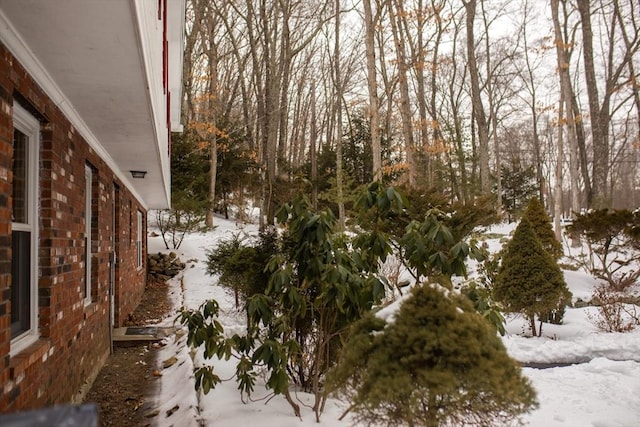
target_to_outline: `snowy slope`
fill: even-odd
[[[544,325],[543,338],[528,338],[521,335],[526,326],[522,318],[515,316],[508,317],[507,334],[503,341],[510,355],[521,362],[552,364],[576,363],[572,365],[545,369],[524,368],[525,375],[530,378],[538,394],[540,408],[522,417],[524,425],[546,427],[556,426],[631,427],[640,425],[640,329],[626,334],[599,332],[586,315],[593,307],[567,309],[564,325]],[[343,420],[338,419],[346,408],[346,402],[330,401],[318,424],[310,408],[311,396],[297,392],[303,412],[301,420],[296,418],[287,402],[281,397],[272,397],[258,384],[250,402],[242,402],[234,380],[226,381],[207,395],[194,392],[193,367],[203,362],[201,352],[193,352],[185,346],[185,336],[179,334],[161,350],[161,361],[175,356],[179,362],[163,371],[159,398],[160,416],[153,419],[160,426],[198,426],[238,427],[252,425],[266,427],[345,426],[352,425],[348,416]],[[243,331],[244,318],[235,310],[233,299],[205,271],[206,250],[215,247],[217,241],[238,232],[247,233],[255,232],[255,225],[239,230],[233,222],[217,219],[217,228],[209,233],[188,235],[177,253],[187,264],[186,271],[171,281],[171,291],[176,305],[195,309],[205,300],[215,298],[222,308],[221,321],[230,334]],[[566,270],[565,277],[574,298],[589,299],[596,282],[585,273]],[[214,361],[215,369],[223,379],[232,379],[235,368],[232,361]],[[500,236],[507,236],[514,225],[493,226],[489,231],[496,236],[487,244],[494,249],[499,246]],[[166,251],[160,237],[149,237],[150,252]],[[171,416],[165,417],[166,411],[179,407]]]

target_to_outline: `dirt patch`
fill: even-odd
[[[171,314],[172,307],[168,295],[168,283],[160,281],[148,280],[141,302],[132,314],[128,316],[127,320],[124,322],[124,326],[138,326],[154,324],[159,322]]]
[[[149,397],[153,395],[155,388],[159,386],[159,362],[156,357],[159,344],[144,344],[115,346],[113,354],[108,359],[85,398],[84,402],[92,402],[98,404],[99,426],[127,427],[150,425],[155,420]],[[126,322],[124,326],[143,326],[157,323],[171,314],[171,303],[168,297],[168,287],[166,283],[149,281],[140,304]]]

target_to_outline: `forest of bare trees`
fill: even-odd
[[[608,207],[635,209],[640,205],[640,4],[635,0],[256,0],[187,0],[183,108],[185,125],[198,136],[203,155],[211,160],[210,193],[215,197],[219,155],[232,144],[255,163],[256,184],[250,195],[246,180],[233,179],[227,191],[239,200],[252,199],[261,209],[261,224],[271,223],[284,190],[306,182],[316,204],[319,190],[334,202],[341,220],[355,177],[347,144],[360,143],[368,157],[365,176],[371,179],[393,179],[394,183],[416,188],[434,188],[454,201],[472,204],[477,197],[493,195],[500,213],[516,212],[533,196],[539,197],[556,220],[584,209]],[[319,188],[320,175],[330,173],[329,188]]]

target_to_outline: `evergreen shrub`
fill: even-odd
[[[529,221],[542,245],[543,249],[549,253],[555,260],[559,260],[563,255],[563,247],[556,237],[549,217],[545,211],[543,206],[538,198],[532,198],[526,208],[524,216]]]
[[[558,309],[564,301],[570,301],[570,292],[567,287],[562,273],[557,263],[549,253],[544,250],[530,222],[525,216],[516,229],[512,239],[507,245],[498,274],[496,278],[493,293],[496,300],[502,303],[507,311],[521,313],[529,320],[533,337],[541,333],[542,323],[540,325],[540,331],[536,332],[535,321],[536,315],[541,316]]]
[[[371,313],[354,325],[338,366],[329,376],[328,389],[351,400],[356,422],[366,425],[414,425],[431,426],[454,425],[503,425],[536,406],[535,393],[528,380],[522,375],[519,365],[509,357],[494,328],[484,321],[464,296],[445,290],[439,286],[422,285],[413,288],[411,296],[403,302],[393,319],[388,322]]]

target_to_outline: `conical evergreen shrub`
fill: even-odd
[[[504,425],[536,406],[535,393],[529,382],[521,373],[519,365],[509,357],[494,328],[484,321],[465,296],[423,284],[413,289],[411,297],[404,301],[394,319],[389,322],[370,314],[354,325],[337,367],[329,377],[328,389],[336,391],[351,402],[356,421],[365,425],[408,426],[473,425]]]
[[[534,197],[530,201],[524,213],[524,217],[528,219],[542,245],[543,249],[549,253],[557,262],[564,254],[562,245],[557,239],[550,220],[540,200]],[[562,324],[566,306],[571,302],[571,294],[567,293],[559,302],[558,306],[548,312],[540,314],[540,320],[546,322],[557,324]]]
[[[508,312],[516,312],[524,314],[530,323],[532,334],[536,337],[535,316],[543,315],[559,307],[562,301],[571,295],[567,287],[562,273],[556,262],[550,254],[544,250],[530,222],[524,217],[516,229],[512,239],[507,245],[498,274],[495,281],[493,292],[495,300],[502,302]]]
[[[563,255],[563,247],[556,237],[549,217],[545,211],[540,199],[534,197],[530,200],[524,213],[524,217],[529,221],[544,250],[551,254],[556,261],[560,259]]]

